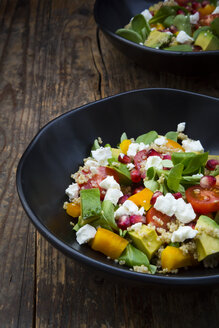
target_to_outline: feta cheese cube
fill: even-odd
[[[148,158],[145,165],[145,169],[147,170],[151,167],[157,168],[158,169],[162,169],[163,167],[162,163],[162,159],[158,156],[152,156],[148,157]]]
[[[161,195],[162,196],[157,197],[156,201],[154,205],[154,208],[159,211],[169,216],[173,216],[175,214],[176,206],[176,199],[173,197],[171,193],[167,193],[165,196]]]
[[[167,143],[167,139],[163,136],[160,136],[154,140],[154,143],[159,146],[163,145]]]
[[[176,39],[177,42],[181,44],[189,44],[193,42],[193,38],[188,35],[185,31],[180,31],[177,36]]]
[[[143,212],[141,210],[138,210],[138,206],[133,202],[129,200],[127,200],[115,211],[114,216],[117,217],[124,215],[143,215],[139,213]]]
[[[189,226],[182,226],[177,229],[179,230],[174,231],[172,235],[171,240],[173,242],[182,242],[186,240],[187,239],[191,239],[195,237],[197,235],[198,231],[194,229],[193,229]]]
[[[146,21],[149,21],[152,17],[152,15],[148,9],[146,9],[140,13],[145,17]]]
[[[77,183],[72,183],[65,191],[65,192],[69,198],[70,201],[79,196],[79,187]]]
[[[194,220],[196,216],[196,215],[193,209],[191,204],[190,203],[186,203],[182,198],[178,198],[180,199],[176,199],[175,202],[176,206],[175,213],[176,218],[181,222],[185,224],[190,222]]]
[[[200,141],[198,139],[197,141],[189,139],[186,139],[182,141],[182,145],[185,150],[185,152],[203,152],[204,150],[202,145]]]
[[[111,158],[112,158],[112,152],[110,147],[101,147],[99,148],[91,151],[93,158],[101,165],[106,166],[108,163],[108,159]]]
[[[116,189],[120,190],[120,186],[114,178],[113,176],[108,176],[103,180],[99,183],[99,185],[100,187],[107,190],[110,189]]]
[[[200,16],[198,10],[195,14],[191,15],[190,16],[190,23],[193,24],[197,24],[199,20]]]
[[[213,14],[219,14],[219,7],[218,5],[212,13]]]
[[[178,124],[177,127],[177,132],[180,132],[178,133],[183,132],[184,132],[186,124],[185,122],[182,122]]]
[[[117,205],[119,198],[123,196],[123,194],[120,190],[112,188],[109,188],[106,193],[104,199],[104,200],[108,200],[112,202],[115,205]]]
[[[95,237],[96,231],[96,229],[92,226],[88,224],[86,224],[77,231],[76,235],[76,239],[77,241],[80,245],[88,242]]]
[[[131,143],[129,146],[127,153],[128,156],[130,157],[134,157],[138,151],[139,149],[139,144],[137,143]]]
[[[137,222],[139,223],[136,223],[127,228],[128,231],[136,231],[136,232],[141,230],[142,224],[142,222]]]
[[[128,163],[127,166],[128,169],[131,170],[136,166],[132,163]]]

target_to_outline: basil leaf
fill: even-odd
[[[116,34],[130,41],[134,42],[138,44],[141,42],[143,42],[142,36],[138,33],[130,29],[126,29],[122,28],[116,31]]]
[[[144,42],[145,40],[149,34],[151,30],[150,31],[150,27],[144,16],[142,14],[138,14],[132,19],[131,24],[132,29],[136,32],[142,36],[143,40]]]
[[[191,25],[189,15],[187,16],[182,15],[178,15],[174,18],[173,25],[176,26],[179,31],[184,31],[189,35],[191,35],[192,30],[191,29]]]
[[[121,135],[120,140],[121,143],[123,140],[127,140],[128,138],[126,133],[125,132]]]
[[[180,44],[182,45],[177,45],[169,47],[164,48],[164,50],[173,51],[180,51],[178,52],[185,51],[192,51],[193,49],[191,45],[185,44]]]
[[[190,175],[194,174],[199,173],[202,168],[204,167],[206,162],[208,158],[208,153],[196,154],[192,152],[188,152],[186,153],[173,153],[171,157],[172,160],[174,165],[178,164],[180,163],[184,165],[183,175]]]
[[[212,22],[211,25],[210,25],[213,32],[218,38],[219,36],[219,17],[215,18]]]
[[[128,244],[126,248],[118,260],[120,261],[124,261],[126,265],[130,266],[130,267],[143,265],[148,266],[150,265],[147,255],[141,251],[130,244]]]
[[[178,132],[172,131],[168,131],[170,132],[166,133],[165,137],[168,139],[172,140],[176,142],[177,142],[178,136]]]
[[[169,189],[175,192],[177,192],[179,187],[180,181],[181,179],[184,166],[184,165],[180,163],[176,165],[171,169],[167,178],[167,185]]]
[[[173,7],[169,6],[162,6],[150,20],[149,23],[150,24],[162,23],[168,16],[174,15],[176,14],[176,10]]]
[[[151,131],[147,133],[139,136],[138,138],[137,136],[136,142],[139,143],[143,142],[143,143],[147,145],[147,144],[151,144],[158,136],[157,132],[155,131]]]

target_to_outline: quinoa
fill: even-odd
[[[144,273],[150,273],[150,272],[147,266],[143,265],[139,266],[133,266],[133,268],[135,272]]]

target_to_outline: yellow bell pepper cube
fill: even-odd
[[[150,189],[146,188],[144,188],[144,189],[137,193],[129,197],[128,200],[130,200],[135,203],[138,207],[145,207],[143,208],[147,211],[151,206],[150,202],[153,195],[153,193]]]
[[[162,251],[161,256],[161,261],[162,269],[174,270],[182,267],[191,266],[195,264],[195,261],[192,255],[190,254],[184,254],[182,250],[176,247],[170,246],[168,246]]]

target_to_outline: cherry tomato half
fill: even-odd
[[[167,224],[173,220],[173,217],[171,217],[158,211],[153,207],[147,212],[146,217],[146,223],[149,224],[153,225],[157,228],[162,228],[167,230]]]
[[[205,189],[199,186],[200,185],[196,185],[191,187],[186,190],[186,196],[187,200],[192,206],[195,212],[202,214],[206,214],[211,212],[215,212],[219,210],[219,188],[216,187],[211,189]]]

